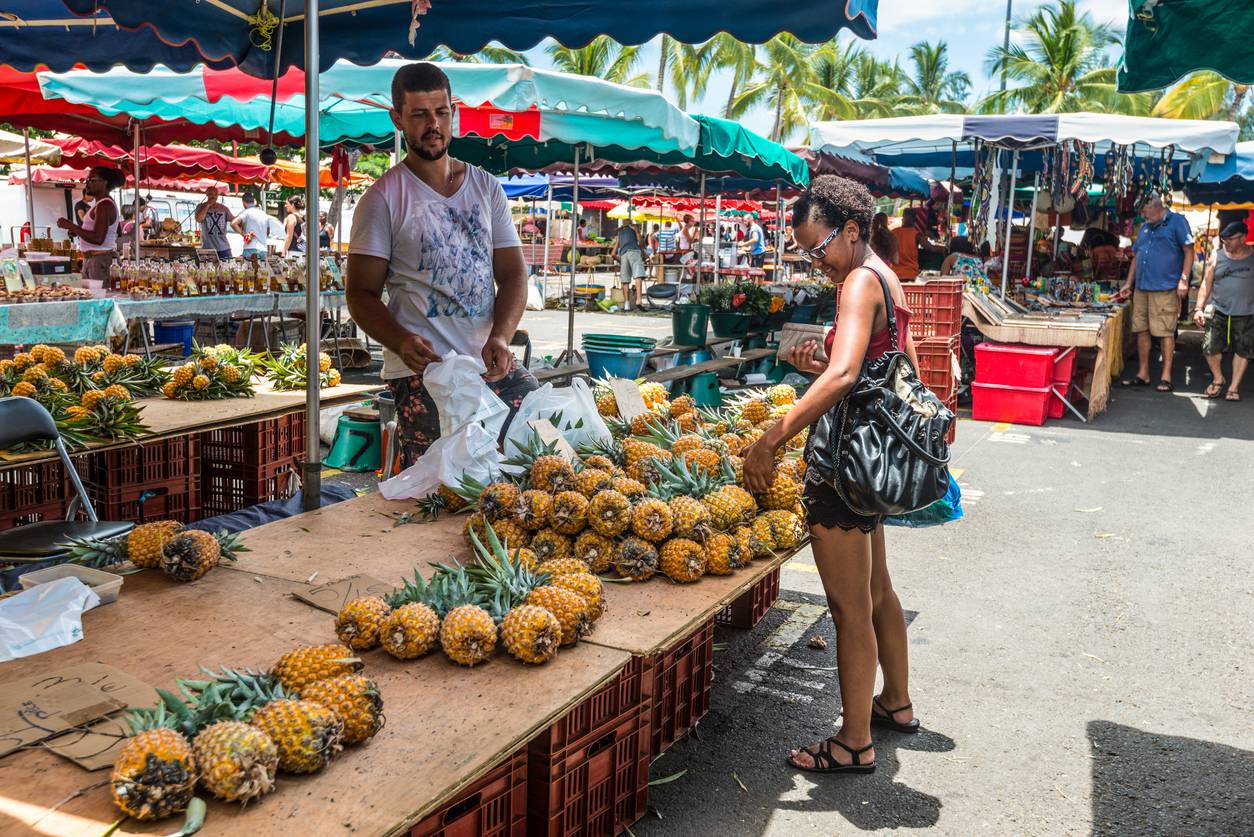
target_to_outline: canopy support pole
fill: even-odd
[[[321,481],[320,398],[320,375],[311,370],[319,370],[321,316],[320,267],[316,236],[309,235],[319,216],[319,93],[319,0],[305,0],[305,71],[306,220],[305,225],[306,249],[306,370],[310,370],[307,375],[306,396],[306,455],[301,467],[303,474],[303,508],[308,511],[320,508]]]
[[[1004,240],[1002,268],[1002,280],[1001,295],[1005,299],[1010,271],[1010,249],[1013,215],[1014,194],[1018,170],[1019,152],[1016,148],[1012,156],[1012,166],[1009,184],[1008,198],[1006,206],[1006,224]]]
[[[700,177],[700,200],[699,223],[697,239],[697,257],[694,295],[693,300],[695,301],[700,292],[703,265],[705,257],[704,234],[706,219],[706,209],[707,187],[706,172],[701,172]]]
[[[944,237],[947,242],[953,237],[953,221],[954,195],[956,179],[956,154],[957,140],[951,140],[951,165],[946,213]]]
[[[716,194],[715,217],[715,234],[714,238],[715,252],[713,270],[713,283],[716,284],[720,283],[721,234],[722,192],[721,190]]]
[[[30,239],[36,238],[32,172],[29,128],[23,128],[24,146],[24,158],[26,181],[25,191],[27,215],[30,231]],[[15,246],[20,242],[14,242]]]
[[[134,133],[133,150],[134,155],[133,168],[134,186],[133,219],[134,249],[133,257],[137,262],[140,258],[142,225],[142,218],[140,206],[140,164],[141,128],[137,122],[132,121]]]
[[[335,257],[338,262],[342,253],[343,212],[346,187],[343,179],[337,180],[336,189],[335,201],[337,208],[336,235],[336,248]]]
[[[781,185],[777,182],[775,192],[776,214],[775,259],[774,281],[783,282],[783,223],[784,217]]]
[[[1035,206],[1037,193],[1040,185],[1040,173],[1038,172],[1034,175],[1033,194],[1029,211],[1030,215],[1029,235],[1028,236],[1025,269],[1025,279],[1030,282],[1032,275],[1033,265],[1034,237],[1036,229],[1036,214]]]
[[[545,223],[545,229],[543,243],[542,270],[542,285],[545,301],[547,300],[547,284],[549,265],[549,250],[552,225],[554,220],[552,202],[552,181],[548,184]]]
[[[576,273],[578,263],[579,187],[580,146],[576,145],[574,155],[572,190],[571,242],[569,269],[568,320],[568,336],[567,347],[557,365],[561,366],[563,362],[573,364],[577,356],[574,349],[574,328]]]
[[[400,164],[402,157],[402,138],[400,130],[394,130],[394,138],[392,154],[392,162],[394,166]]]

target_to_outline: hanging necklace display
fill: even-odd
[[[977,242],[984,241],[988,227],[988,217],[993,165],[990,150],[983,142],[977,140],[974,149],[974,159],[975,167],[973,178],[971,220],[971,240]]]
[[[1158,187],[1161,194],[1166,198],[1170,195],[1171,189],[1171,170],[1172,160],[1174,156],[1174,144],[1165,147],[1161,152],[1160,179],[1158,183]]]
[[[1086,191],[1093,181],[1093,167],[1094,145],[1077,140],[1073,140],[1073,145],[1077,158],[1074,177],[1071,182],[1069,190],[1072,196],[1077,196]]]

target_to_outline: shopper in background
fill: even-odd
[[[245,209],[231,223],[232,229],[243,237],[243,256],[247,259],[252,258],[265,259],[268,253],[267,243],[269,224],[269,216],[257,206],[255,197],[249,191],[240,196]]]
[[[194,216],[200,227],[202,248],[214,250],[221,259],[230,259],[232,252],[226,235],[234,216],[230,209],[220,202],[218,190],[211,186],[206,191],[206,198],[195,210]]]
[[[915,208],[908,206],[901,211],[901,225],[890,231],[897,245],[896,259],[890,263],[899,279],[905,281],[916,279],[920,271],[919,262],[920,230],[915,223]]]
[[[1176,327],[1179,319],[1181,300],[1187,298],[1195,255],[1193,234],[1185,217],[1166,209],[1160,195],[1153,194],[1144,203],[1141,211],[1144,219],[1137,236],[1126,282],[1115,298],[1122,300],[1132,297],[1131,331],[1136,335],[1138,364],[1134,375],[1120,379],[1122,387],[1150,385],[1150,356],[1153,337],[1161,341],[1162,369],[1157,392],[1171,392]]]
[[[331,244],[334,234],[334,226],[329,222],[327,212],[319,212],[319,251],[322,253],[329,253],[331,249]]]
[[[1214,378],[1204,393],[1209,398],[1218,398],[1227,383],[1226,401],[1240,401],[1239,387],[1250,361],[1254,355],[1254,249],[1246,242],[1247,228],[1244,222],[1234,221],[1224,227],[1220,235],[1221,245],[1209,259],[1197,299],[1193,319],[1197,326],[1205,328],[1203,351]],[[1222,356],[1225,351],[1233,351],[1232,379],[1226,383],[1222,369]],[[1213,313],[1208,322],[1204,311],[1208,301],[1213,301]]]
[[[125,177],[120,170],[103,167],[92,167],[84,183],[84,193],[92,198],[92,202],[81,223],[76,223],[66,218],[58,219],[57,226],[78,238],[78,247],[83,256],[83,275],[85,279],[107,282],[109,278],[109,269],[115,257],[120,217],[117,205],[109,193],[125,184]]]
[[[877,212],[873,219],[870,243],[873,250],[884,262],[891,265],[896,263],[898,259],[898,247],[896,239],[888,225],[888,215],[884,212]]]
[[[643,278],[646,273],[642,249],[640,245],[639,235],[635,227],[627,221],[621,221],[609,254],[611,259],[618,258],[620,266],[620,279],[625,293],[629,293],[638,305],[641,301],[637,281]]]
[[[978,283],[988,283],[988,278],[982,261],[978,256],[975,247],[966,236],[956,236],[950,241],[949,254],[941,265],[940,272],[942,276],[964,276],[969,281],[974,281]]]
[[[300,195],[294,195],[285,202],[286,215],[284,223],[285,227],[285,239],[282,251],[284,258],[290,254],[305,254],[305,228],[306,224],[304,200]]]

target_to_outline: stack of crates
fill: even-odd
[[[955,278],[903,284],[907,304],[912,313],[910,327],[919,361],[919,375],[922,382],[956,414],[959,379],[959,364],[964,280]],[[945,440],[952,443],[956,433],[956,419]]]
[[[64,518],[72,491],[60,459],[53,461],[21,465],[0,469],[0,530],[35,522]]]
[[[98,517],[103,520],[141,523],[167,519],[190,523],[201,519],[200,462],[201,448],[199,435],[184,435],[85,454],[77,458],[77,467]]]
[[[299,490],[299,464],[305,452],[306,415],[302,410],[275,418],[201,433],[203,463],[201,481],[205,518],[228,513],[259,503],[289,498]]]

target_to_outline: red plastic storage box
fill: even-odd
[[[1048,387],[1054,379],[1056,358],[1059,352],[1057,348],[983,342],[975,346],[976,375],[975,382],[1003,386],[1031,388]]]
[[[1049,381],[1042,387],[1018,387],[995,384],[982,383],[978,381],[972,382],[972,417],[977,420],[1040,426],[1046,419],[1052,392],[1052,385]]]
[[[1077,353],[1078,349],[1072,348],[1060,350],[1055,362],[1052,385],[1060,393],[1069,399]],[[1065,410],[1063,401],[1056,395],[1051,395],[1048,414],[1048,418],[1063,418]]]
[[[509,757],[443,807],[427,816],[410,830],[409,837],[526,837],[527,821],[527,752],[526,747]]]
[[[715,623],[723,626],[747,630],[755,627],[767,614],[779,596],[780,586],[780,569],[776,568],[761,579],[751,588],[717,614],[715,618]]]

